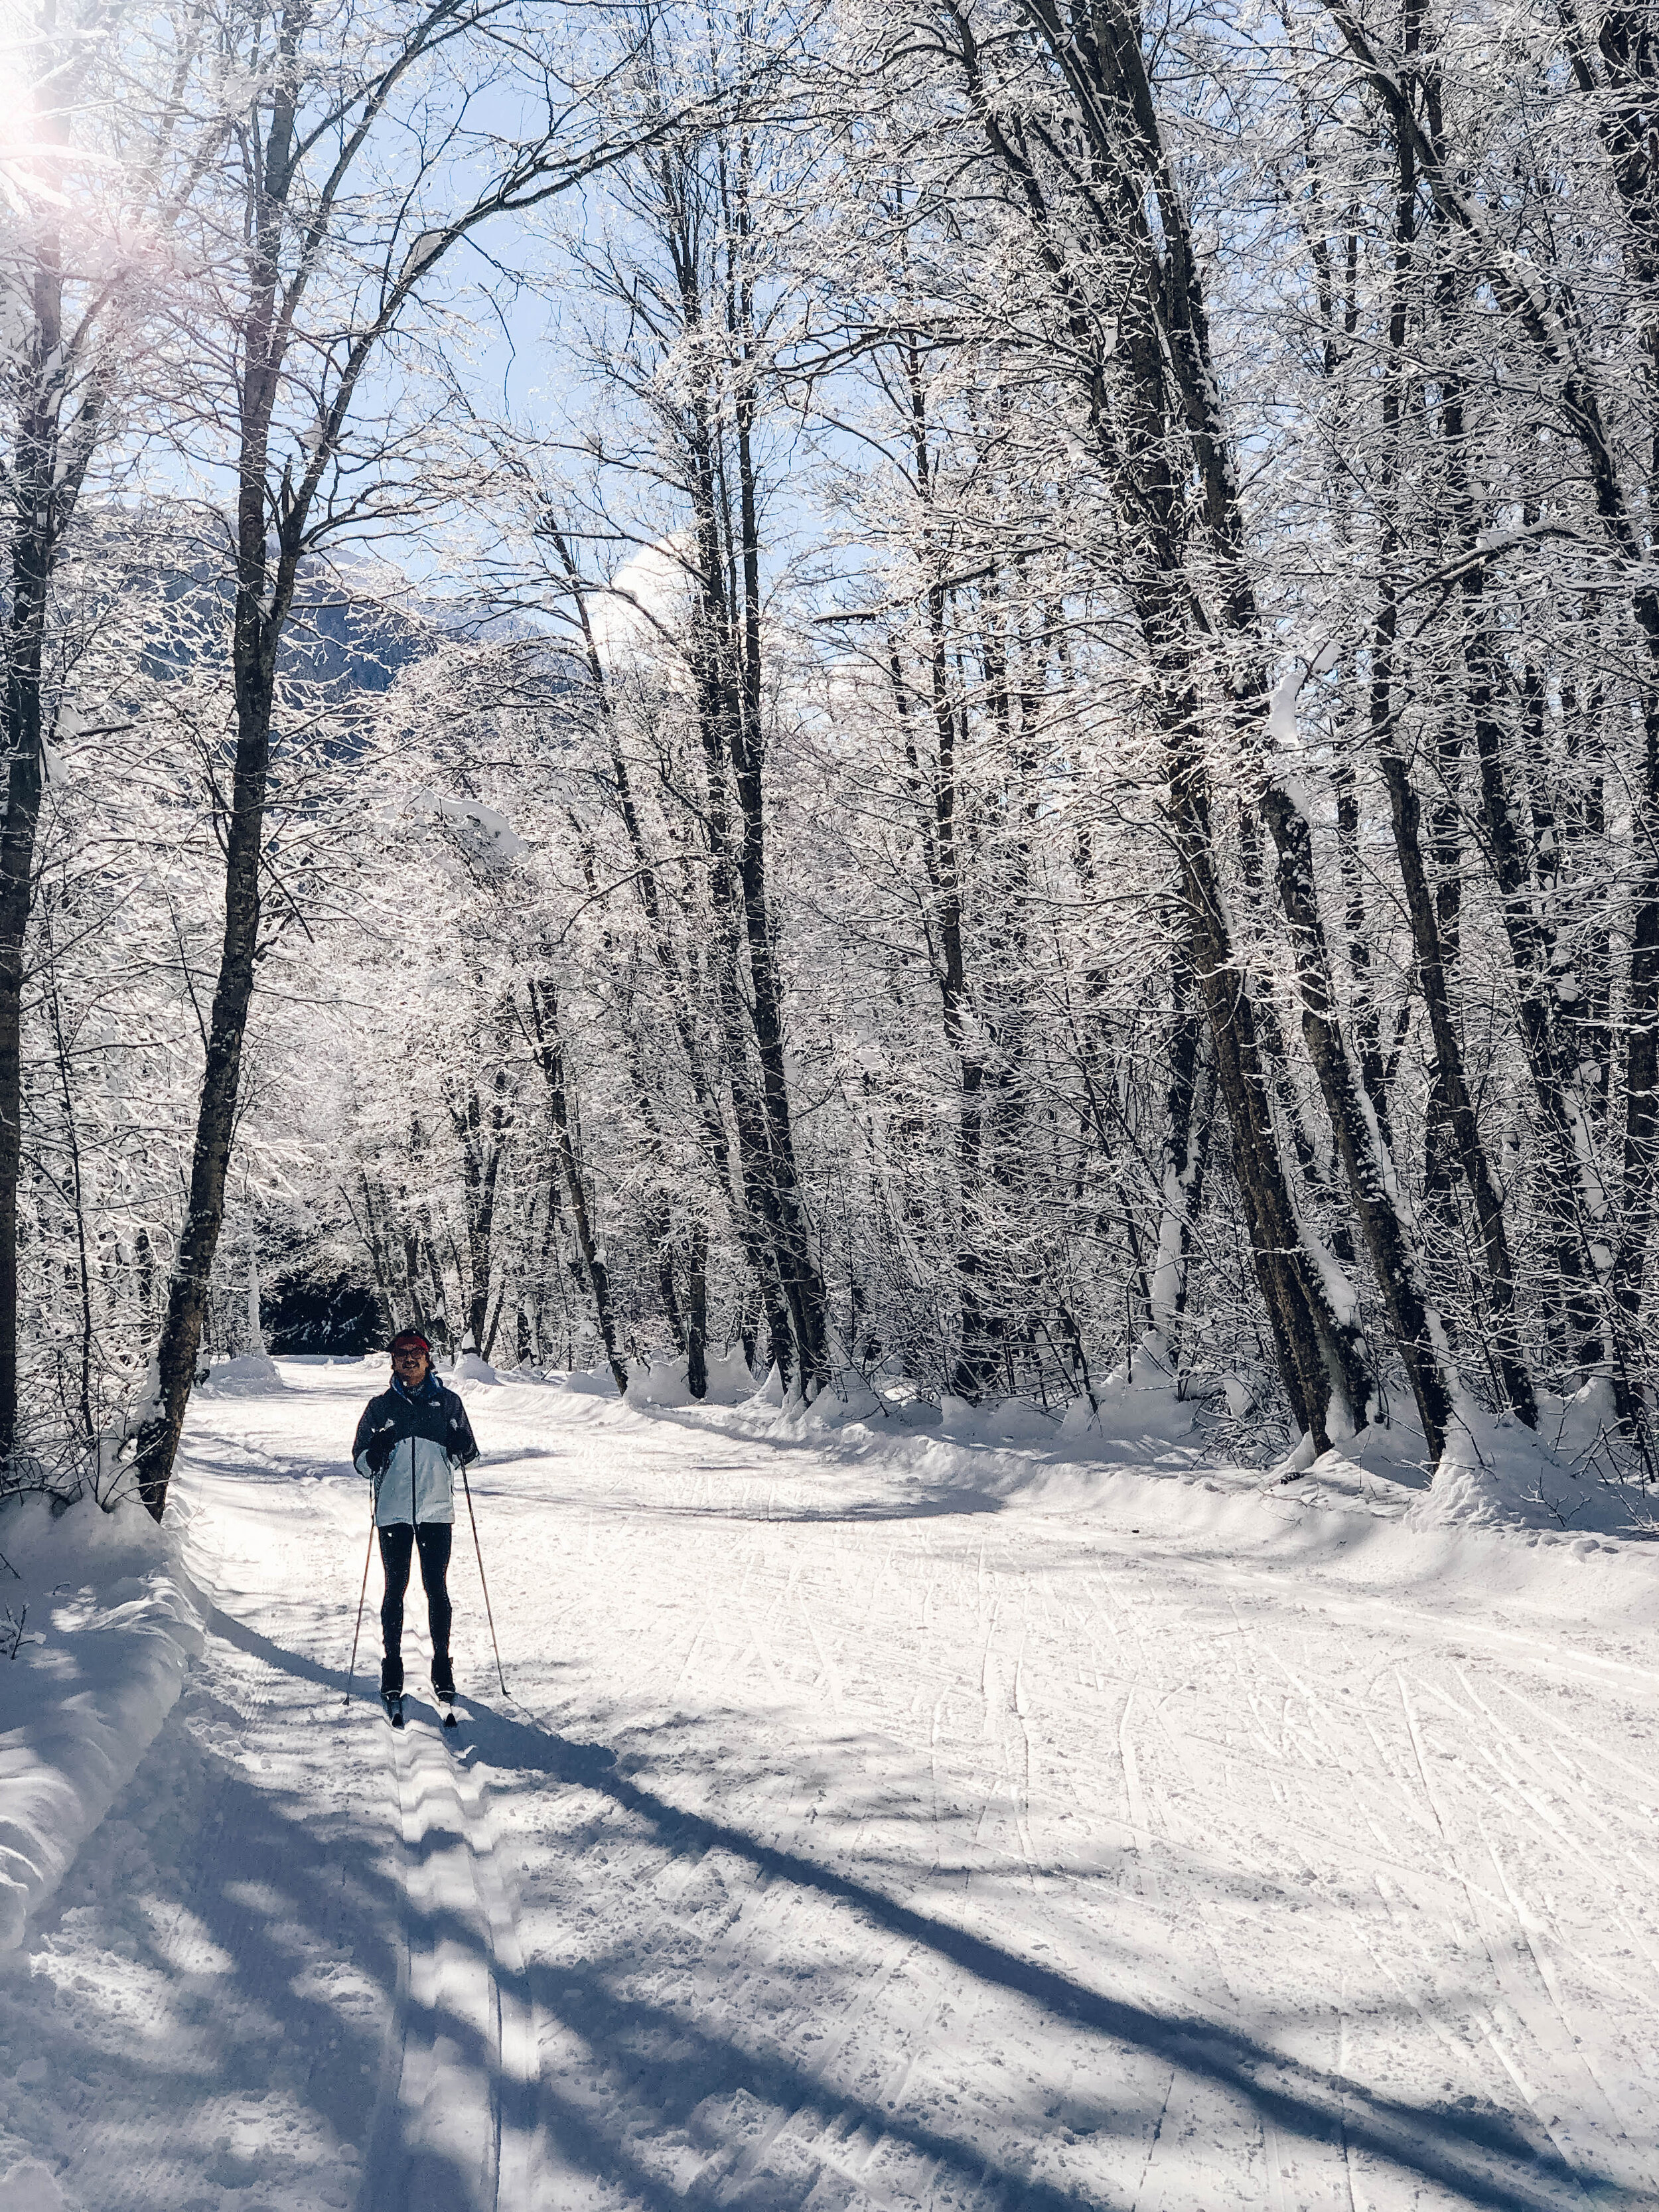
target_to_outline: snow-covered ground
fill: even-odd
[[[457,1532],[458,1674],[474,1702],[453,1741],[416,1695],[402,1738],[368,1701],[378,1648],[374,1570],[355,1705],[340,1703],[368,1527],[367,1497],[344,1458],[354,1417],[380,1369],[283,1363],[283,1390],[201,1398],[191,1418],[185,1556],[207,1632],[177,1705],[0,1973],[0,2212],[296,2212],[673,2206],[1220,2209],[1636,2206],[1659,2203],[1659,1547],[1428,1529],[1358,1497],[1342,1512],[1245,1482],[1081,1473],[1021,1486],[1017,1458],[935,1443],[884,1449],[736,1412],[644,1411],[532,1383],[464,1384],[485,1456],[473,1483],[511,1698],[496,1686],[465,1522]],[[101,1622],[65,1566],[30,1616],[36,1672]]]

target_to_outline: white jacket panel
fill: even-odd
[[[400,1439],[393,1447],[390,1461],[375,1484],[375,1521],[377,1527],[454,1522],[454,1462],[441,1444],[425,1437],[411,1437]],[[376,1480],[364,1455],[355,1462],[359,1473],[372,1481]]]

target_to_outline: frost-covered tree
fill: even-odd
[[[584,88],[613,56],[582,50],[586,25],[504,0],[447,0],[422,7],[317,8],[312,0],[225,0],[213,74],[197,88],[196,131],[219,143],[234,116],[216,192],[198,198],[198,275],[182,335],[204,371],[200,465],[227,478],[226,558],[234,579],[228,646],[234,728],[224,769],[225,927],[210,1014],[187,1201],[157,1352],[155,1396],[141,1425],[137,1455],[142,1494],[160,1518],[194,1369],[235,1125],[242,1047],[261,950],[284,915],[267,907],[266,804],[278,725],[279,659],[303,566],[343,541],[431,513],[442,498],[438,439],[422,398],[423,357],[444,343],[440,285],[464,241],[529,211],[612,163],[628,145],[659,136],[673,118],[666,110],[611,123]],[[179,158],[200,160],[186,131]]]

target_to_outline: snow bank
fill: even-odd
[[[631,1406],[675,1408],[687,1407],[693,1402],[685,1382],[686,1363],[683,1358],[652,1361],[649,1365],[637,1364],[631,1367],[626,1401]]]
[[[453,1380],[480,1382],[488,1384],[496,1384],[500,1380],[496,1369],[474,1351],[464,1350],[456,1359],[451,1371]]]
[[[178,1697],[188,1660],[200,1647],[204,1609],[180,1563],[175,1531],[159,1528],[135,1500],[106,1515],[88,1498],[53,1518],[45,1498],[33,1494],[0,1512],[0,1546],[16,1577],[0,1572],[0,1952],[18,1948],[27,1916],[50,1894],[135,1770]]]
[[[1635,1501],[1626,1488],[1598,1480],[1552,1448],[1547,1438],[1518,1424],[1471,1413],[1455,1424],[1427,1493],[1413,1503],[1408,1517],[1416,1528],[1526,1528],[1602,1533],[1630,1533]]]
[[[764,1377],[747,1401],[757,1407],[769,1407],[781,1409],[785,1401],[784,1384],[777,1364],[775,1361],[769,1368]]]
[[[1307,1437],[1269,1470],[1231,1462],[1202,1403],[1180,1397],[1168,1381],[1129,1382],[1120,1369],[1094,1405],[1079,1397],[1060,1414],[1015,1398],[977,1405],[946,1394],[937,1408],[901,1387],[827,1390],[809,1408],[785,1397],[775,1371],[738,1407],[735,1421],[746,1435],[833,1437],[848,1458],[897,1453],[906,1467],[934,1485],[1065,1510],[1083,1503],[1111,1476],[1131,1471],[1242,1495],[1267,1495],[1298,1511],[1332,1510],[1408,1522],[1413,1530],[1504,1530],[1544,1537],[1650,1536],[1659,1521],[1659,1498],[1600,1477],[1581,1452],[1576,1461],[1557,1441],[1597,1425],[1575,1401],[1539,1435],[1515,1423],[1470,1413],[1432,1470],[1420,1430],[1406,1412],[1391,1426],[1369,1429],[1318,1455]],[[1207,1395],[1237,1419],[1247,1387],[1224,1376]],[[637,1397],[636,1406],[685,1403]]]
[[[244,1353],[210,1368],[206,1382],[198,1387],[212,1395],[222,1397],[253,1396],[285,1390],[286,1387],[275,1361],[264,1353]]]
[[[981,1440],[985,1433],[977,1407],[970,1401],[951,1393],[941,1395],[939,1405],[940,1431],[946,1436],[962,1441]]]
[[[708,1352],[706,1358],[707,1380],[706,1404],[735,1405],[752,1395],[757,1385],[741,1344],[726,1352],[722,1353]]]
[[[642,1414],[717,1414],[739,1435],[813,1443],[849,1462],[896,1453],[903,1469],[933,1486],[1065,1510],[1086,1503],[1110,1478],[1130,1472],[1242,1496],[1265,1497],[1291,1512],[1328,1511],[1407,1521],[1413,1530],[1510,1531],[1547,1540],[1582,1536],[1645,1540],[1659,1534],[1659,1492],[1611,1479],[1606,1439],[1613,1417],[1601,1394],[1546,1401],[1541,1433],[1472,1410],[1437,1468],[1408,1407],[1397,1407],[1392,1425],[1369,1428],[1319,1455],[1306,1437],[1266,1469],[1260,1462],[1273,1432],[1259,1421],[1252,1439],[1250,1387],[1233,1375],[1206,1376],[1202,1394],[1184,1397],[1151,1361],[1114,1370],[1093,1403],[1080,1396],[1060,1409],[1013,1398],[974,1403],[947,1395],[935,1406],[906,1382],[845,1370],[809,1405],[786,1389],[775,1365],[757,1386],[739,1349],[709,1363],[709,1391],[701,1406],[689,1396],[683,1357],[633,1367],[625,1406]],[[547,1385],[615,1401],[609,1370],[534,1377]],[[1250,1465],[1235,1456],[1242,1442],[1250,1452]]]
[[[1173,1545],[1188,1559],[1225,1559],[1229,1571],[1318,1573],[1350,1594],[1359,1622],[1380,1598],[1458,1620],[1461,1632],[1504,1646],[1532,1641],[1531,1615],[1541,1613],[1570,1624],[1618,1621],[1629,1659],[1659,1630],[1659,1544],[1561,1527],[1431,1521],[1412,1514],[1429,1489],[1420,1441],[1404,1421],[1394,1431],[1365,1431],[1291,1478],[1220,1459],[1194,1407],[1151,1392],[1135,1413],[1103,1392],[1103,1434],[1097,1417],[1069,1438],[1053,1429],[1047,1448],[945,1436],[937,1407],[891,1384],[875,1410],[854,1417],[829,1392],[810,1407],[775,1407],[755,1394],[737,1407],[637,1408],[617,1399],[577,1417],[638,1435],[656,1422],[798,1449],[779,1462],[780,1480],[796,1476],[810,1494],[814,1519],[843,1507],[853,1519],[941,1514],[1012,1512],[1067,1520],[1085,1545],[1091,1530],[1140,1540],[1154,1553]]]
[[[1481,1443],[1462,1423],[1454,1424],[1426,1497],[1413,1502],[1410,1517],[1421,1528],[1524,1526],[1526,1519],[1524,1483],[1514,1453],[1482,1449]]]
[[[1011,1399],[1002,1401],[987,1418],[987,1432],[1000,1442],[1045,1443],[1053,1442],[1058,1434],[1060,1424],[1056,1417],[1023,1400]]]
[[[616,1399],[617,1395],[615,1377],[607,1365],[590,1370],[572,1370],[563,1376],[549,1377],[569,1392],[605,1399]]]
[[[700,1402],[692,1397],[687,1382],[688,1362],[684,1355],[632,1366],[627,1399],[631,1406],[662,1409],[684,1408]],[[706,1358],[706,1393],[702,1403],[712,1406],[735,1406],[756,1395],[755,1381],[740,1346],[734,1350],[722,1353],[708,1352]],[[781,1404],[781,1387],[770,1402]]]

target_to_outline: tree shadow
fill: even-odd
[[[607,1746],[574,1742],[511,1711],[478,1702],[471,1708],[472,1752],[494,1767],[586,1789],[648,1826],[666,1854],[694,1859],[718,1848],[746,1862],[760,1875],[847,1908],[871,1928],[921,1947],[987,1990],[1018,1997],[1076,2031],[1159,2061],[1178,2076],[1237,2098],[1263,2127],[1314,2145],[1346,2142],[1412,2183],[1432,2183],[1470,2206],[1540,2209],[1570,2201],[1634,2207],[1650,2201],[1529,2140],[1513,2116],[1499,2108],[1390,2098],[1354,2079],[1290,2059],[1259,2038],[1191,2010],[1127,2002],[902,1900],[869,1880],[836,1869],[712,1817],[680,1808],[621,1768]],[[529,1984],[544,2009],[587,2039],[602,2069],[637,2076],[637,2040],[680,2037],[693,2046],[683,2060],[652,2059],[647,2089],[664,2124],[686,2129],[713,2092],[737,2086],[764,2100],[823,2115],[824,2124],[888,2135],[949,2168],[959,2189],[988,2190],[995,2203],[1054,2212],[1077,2200],[988,2162],[975,2146],[828,2085],[779,2051],[760,2051],[712,2033],[682,2012],[624,1999],[593,1965],[536,1967]],[[574,2161],[662,2211],[696,2198],[641,2165],[620,2130],[555,2081],[540,2092],[549,2133]],[[667,1515],[796,1521],[892,1520],[1003,1510],[1005,1500],[941,1486],[920,1498],[731,1516],[672,1504]],[[345,1675],[289,1650],[218,1610],[211,1626],[247,1653],[338,1695]],[[1099,1557],[1080,1546],[1073,1564],[1097,1567]],[[1112,2052],[1099,2052],[1101,2071],[1111,2069]]]
[[[311,1802],[250,1780],[236,1759],[191,1738],[187,1808],[195,1848],[155,1865],[163,1885],[150,1902],[146,1881],[99,1899],[97,1936],[125,1988],[145,1992],[145,2008],[134,2016],[118,1986],[103,1999],[80,1984],[59,2004],[52,1980],[21,1983],[3,1994],[55,2083],[74,2085],[65,2178],[76,2201],[204,2207],[237,2201],[250,2185],[295,2193],[295,2201],[345,2203],[356,2183],[337,2147],[366,2144],[375,2101],[387,2102],[384,2003],[396,1986],[402,1943],[392,1838],[357,1819],[319,1825]],[[179,1777],[167,1735],[187,1723],[177,1708],[88,1849],[115,1848],[127,1807],[142,1815]],[[255,2152],[232,2148],[231,2108],[271,2102],[311,2114],[321,2128],[260,2128]],[[398,2201],[381,2189],[372,2160],[359,2166],[364,2211]],[[469,2177],[453,2169],[442,2177],[443,2201],[459,2208],[472,2203]],[[88,1911],[63,1894],[36,1923],[49,1942],[64,1911]],[[349,1961],[359,2002],[339,2002],[332,1962]],[[320,1957],[331,1971],[316,1978],[307,1970]],[[288,1670],[311,1679],[301,1662]]]
[[[1006,1511],[1008,1501],[988,1492],[941,1485],[919,1490],[901,1498],[873,1498],[816,1507],[788,1505],[780,1510],[775,1505],[691,1506],[676,1502],[658,1509],[665,1519],[717,1520],[774,1524],[852,1523],[892,1522],[945,1516],[967,1516]]]
[[[1528,2140],[1511,2116],[1499,2110],[1390,2098],[1353,2077],[1308,2066],[1224,2021],[1118,1998],[841,1871],[713,1817],[679,1808],[622,1770],[608,1746],[571,1741],[510,1711],[478,1701],[470,1705],[467,1755],[495,1768],[587,1789],[645,1825],[667,1854],[695,1859],[718,1849],[748,1863],[757,1874],[849,1909],[870,1929],[923,1948],[988,1990],[1014,1996],[1069,2027],[1168,2065],[1176,2076],[1224,2093],[1285,2137],[1322,2146],[1340,2139],[1413,2183],[1433,2183],[1469,2205],[1518,2212],[1574,2200],[1636,2207],[1642,2197]],[[787,2059],[707,2038],[702,2061],[680,2073],[653,2067],[667,2118],[680,2120],[709,2094],[710,2081],[823,2112],[830,2120],[892,2136],[989,2191],[994,2203],[1057,2212],[1066,2195],[988,2165],[983,2153],[929,2126],[828,2086]],[[543,2106],[559,2142],[592,2171],[664,2208],[686,2201],[642,2169],[612,2129],[547,2082]],[[636,2034],[642,2018],[590,1967],[537,1968],[532,1983],[543,2005],[592,2041],[599,2025],[611,2042]],[[289,1651],[221,1613],[233,1642],[307,1680],[343,1691],[344,1675]],[[675,2012],[675,2033],[697,2039],[702,2032]]]
[[[747,1861],[757,1872],[848,1907],[872,1928],[923,1947],[986,1987],[1018,1996],[1052,2015],[1135,2051],[1151,2054],[1194,2081],[1227,2091],[1288,2136],[1325,2144],[1340,2137],[1405,2176],[1452,2190],[1466,2203],[1508,2211],[1559,2203],[1563,2189],[1573,2198],[1636,2207],[1641,2197],[1529,2141],[1510,2116],[1495,2108],[1443,2106],[1389,2097],[1348,2076],[1310,2067],[1222,2022],[1117,1999],[842,1873],[708,1816],[678,1808],[620,1771],[606,1747],[573,1742],[492,1708],[477,1705],[471,1717],[477,1751],[491,1764],[530,1770],[597,1791],[652,1827],[666,1850],[696,1857],[716,1847]],[[800,2085],[800,2103],[846,2103],[818,2081]],[[890,2130],[899,2124],[885,2109],[857,2109],[858,2120]]]

